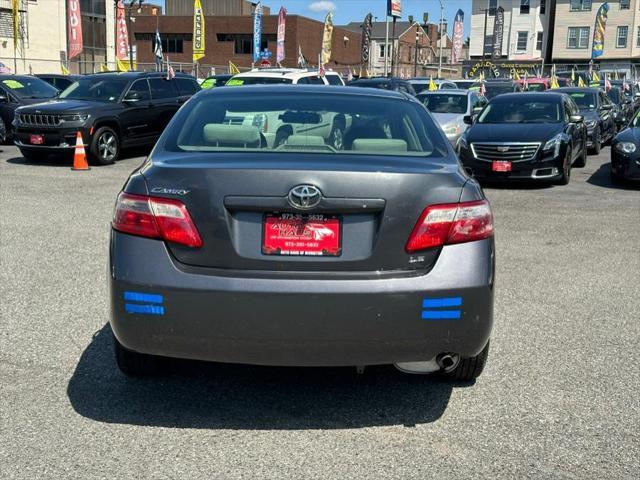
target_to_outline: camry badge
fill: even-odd
[[[509,147],[507,146],[498,146],[497,149],[498,152],[502,152],[503,153],[509,151]]]
[[[312,185],[298,185],[290,190],[288,196],[289,203],[294,207],[300,209],[312,209],[320,203],[322,196],[321,191],[316,187]]]

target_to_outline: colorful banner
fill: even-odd
[[[287,10],[281,6],[278,17],[277,39],[276,62],[279,63],[283,62],[285,58],[285,42],[286,20],[286,16]]]
[[[129,43],[125,9],[122,0],[120,0],[117,5],[116,22],[116,59],[128,61],[129,59]]]
[[[71,59],[79,55],[83,50],[83,41],[81,19],[80,0],[68,0],[67,5],[67,21],[68,43],[68,54],[67,58]]]
[[[200,0],[195,0],[194,3],[193,32],[193,62],[195,63],[205,56],[205,29],[204,16]]]
[[[332,12],[329,12],[326,17],[324,27],[322,47],[321,58],[321,65],[327,65],[331,57],[332,49],[332,44],[333,22],[333,16]]]
[[[501,6],[497,8],[495,17],[494,26],[493,40],[492,45],[492,58],[495,59],[500,58],[502,54],[503,35],[504,25],[504,8]]]
[[[401,17],[402,15],[402,4],[401,0],[388,0],[387,3],[387,16],[397,17]]]
[[[463,46],[464,24],[464,13],[460,8],[457,12],[454,20],[453,35],[452,41],[453,45],[451,57],[451,64],[457,63],[460,59],[462,51]]]
[[[364,20],[362,28],[362,35],[361,58],[361,63],[366,66],[369,64],[370,52],[371,39],[372,27],[372,21],[373,17],[371,13],[368,13]]]
[[[604,37],[609,8],[608,2],[604,2],[599,9],[596,16],[593,39],[592,52],[592,60],[604,54]]]
[[[262,5],[259,1],[255,7],[254,16],[254,22],[253,45],[253,61],[254,63],[260,60],[261,46],[262,23],[263,9]]]

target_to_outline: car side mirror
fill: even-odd
[[[573,123],[581,123],[585,120],[584,119],[583,115],[571,115],[570,118],[570,122]]]
[[[128,92],[124,99],[125,104],[126,103],[136,103],[142,100],[142,95],[138,92]]]
[[[8,101],[8,99],[6,95],[2,94],[0,94],[0,103],[7,103]]]
[[[467,115],[463,117],[463,122],[467,125],[473,125],[475,120],[475,117],[471,115]]]

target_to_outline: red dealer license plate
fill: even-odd
[[[492,171],[499,172],[508,172],[512,171],[512,162],[508,161],[493,161],[492,164]]]
[[[29,138],[30,138],[30,143],[34,145],[40,145],[44,144],[44,136],[42,135],[31,134]]]
[[[282,214],[266,214],[263,223],[263,238],[262,253],[268,255],[311,256],[339,256],[341,252],[341,220],[338,216],[318,215],[309,215],[284,213]]]

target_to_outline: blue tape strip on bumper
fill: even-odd
[[[165,311],[164,306],[150,305],[142,305],[125,303],[125,311],[128,313],[142,314],[155,315],[164,315]]]
[[[461,310],[446,310],[438,311],[430,310],[426,310],[422,312],[422,319],[426,320],[449,319],[460,319],[461,315]]]
[[[431,298],[433,299],[426,298],[423,300],[422,307],[425,308],[451,307],[458,307],[462,305],[462,297],[450,297],[448,298]]]
[[[142,302],[159,304],[163,304],[163,296],[158,294],[149,294],[136,292],[126,291],[124,293],[124,301]]]

